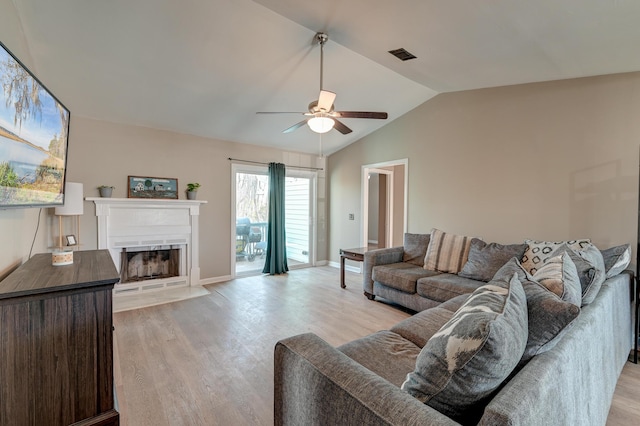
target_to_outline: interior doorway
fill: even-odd
[[[362,166],[362,247],[378,248],[402,245],[403,235],[407,228],[407,194],[408,158],[386,162],[366,165]]]
[[[392,206],[394,193],[390,190],[393,186],[394,171],[392,170],[375,168],[370,170],[367,177],[368,193],[368,209],[367,246],[370,249],[391,247],[393,239],[393,211]]]

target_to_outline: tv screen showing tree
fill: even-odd
[[[54,206],[63,204],[70,113],[6,47],[0,42],[0,208],[17,207]]]

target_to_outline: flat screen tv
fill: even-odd
[[[0,208],[45,207],[62,205],[64,201],[64,187],[66,172],[70,112],[0,41]]]

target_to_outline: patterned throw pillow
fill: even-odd
[[[570,329],[580,312],[579,306],[563,300],[544,286],[534,280],[522,267],[516,258],[513,258],[498,271],[496,276],[511,276],[517,274],[526,294],[528,315],[528,336],[526,348],[519,364],[522,365],[528,361],[534,356],[545,352],[553,348],[566,332]]]
[[[470,249],[467,261],[458,275],[463,277],[485,282],[489,282],[500,268],[508,262],[512,257],[521,258],[527,248],[527,244],[522,244],[504,245],[496,243],[487,243],[477,238],[473,238],[470,245]]]
[[[516,367],[524,351],[527,340],[527,304],[524,291],[516,273],[511,278],[494,280],[476,290],[441,329],[429,339],[417,358],[415,370],[408,374],[401,388],[423,402],[457,421],[468,422],[481,416],[486,401]]]
[[[471,238],[444,232],[434,228],[431,232],[429,245],[425,257],[424,268],[429,270],[457,274],[462,268],[467,261],[470,248]]]
[[[582,300],[582,292],[581,285],[576,267],[569,254],[565,252],[558,256],[547,259],[544,265],[540,267],[532,277],[533,280],[539,283],[562,299],[577,306],[581,306]]]
[[[582,240],[577,240],[562,242],[551,242],[541,241],[525,240],[525,242],[528,246],[522,258],[522,265],[527,272],[534,274],[538,268],[544,264],[545,259],[551,257],[553,252],[562,245],[566,244],[574,250],[580,250],[588,244],[590,244],[590,239],[580,239]]]
[[[603,258],[605,264],[606,278],[610,278],[620,273],[628,267],[631,261],[631,244],[627,244],[610,248],[602,251]]]
[[[418,234],[404,233],[403,250],[404,248],[403,257],[403,262],[413,264],[417,266],[423,267],[427,249],[430,238],[430,234]]]

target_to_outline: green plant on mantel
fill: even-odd
[[[198,189],[201,185],[200,183],[188,183],[187,186],[187,191],[190,192],[197,191]]]
[[[115,189],[115,186],[105,185],[101,185],[97,187],[98,190],[102,189],[111,188],[112,190]]]

